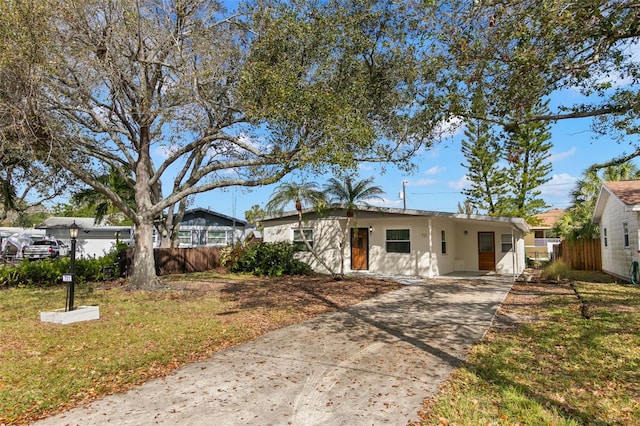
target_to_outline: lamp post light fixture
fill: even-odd
[[[40,312],[40,318],[42,322],[61,324],[68,324],[83,321],[96,320],[100,318],[99,310],[99,306],[74,306],[74,278],[76,266],[75,264],[76,258],[76,242],[79,232],[79,227],[74,220],[72,225],[68,228],[71,244],[70,255],[71,259],[70,266],[70,273],[66,273],[62,275],[62,281],[67,284],[66,304],[63,312],[61,309],[45,312]]]
[[[74,278],[75,272],[76,250],[76,241],[78,236],[79,228],[74,219],[73,224],[69,228],[69,234],[71,241],[71,251],[70,274],[70,278],[68,281],[67,294],[67,298],[65,310],[68,311],[74,311],[74,295],[75,287]]]

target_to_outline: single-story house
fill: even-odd
[[[179,247],[188,247],[211,246],[225,247],[244,240],[246,234],[253,229],[253,225],[245,221],[206,209],[202,208],[195,208],[185,212],[181,221],[178,233]]]
[[[115,249],[116,239],[128,243],[132,242],[133,236],[133,228],[130,226],[105,226],[96,224],[94,218],[74,217],[50,217],[40,224],[36,226],[36,229],[42,230],[46,233],[46,237],[58,239],[70,244],[69,229],[74,222],[78,225],[79,229],[78,237],[76,241],[76,254],[79,258],[96,257],[101,257]]]
[[[603,271],[628,280],[632,262],[639,260],[640,244],[640,180],[629,180],[627,181],[607,181],[603,183],[597,201],[593,216],[593,222],[599,225],[600,229],[602,267]]]
[[[328,272],[310,253],[306,252],[302,232],[318,255],[336,272],[340,271],[341,244],[346,235],[346,245],[344,249],[344,272],[368,271],[372,273],[430,277],[440,276],[457,272],[471,272],[490,271],[503,275],[520,275],[525,267],[524,235],[530,231],[523,218],[459,214],[430,211],[371,207],[359,207],[347,226],[347,211],[343,208],[335,208],[329,214],[321,215],[312,210],[303,210],[303,225],[301,234],[299,228],[297,211],[289,212],[263,219],[263,238],[265,242],[288,241],[301,246],[300,258],[318,272]]]
[[[538,223],[534,224],[529,224],[530,232],[525,237],[525,251],[527,259],[534,261],[544,261],[551,260],[554,245],[560,244],[561,238],[551,237],[551,230],[566,211],[556,208],[533,216],[537,219]]]

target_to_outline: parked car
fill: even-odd
[[[31,260],[62,257],[70,255],[70,248],[66,243],[60,240],[40,240],[23,248],[22,252],[24,258]]]

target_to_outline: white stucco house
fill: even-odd
[[[600,228],[602,267],[603,271],[628,280],[632,262],[640,260],[640,223],[639,219],[640,209],[640,180],[630,180],[628,181],[608,181],[603,183],[597,201],[593,216],[593,220]]]
[[[128,243],[132,242],[133,234],[133,228],[130,226],[107,226],[96,224],[94,218],[70,217],[51,217],[35,227],[44,232],[47,238],[53,238],[62,240],[70,245],[69,228],[74,222],[78,225],[79,229],[78,237],[76,241],[76,251],[78,258],[97,257],[101,257],[115,249],[116,239]]]
[[[312,210],[303,210],[303,233],[315,250],[335,272],[340,270],[340,246],[346,234],[346,245],[344,249],[344,272],[368,271],[373,273],[429,277],[435,277],[458,272],[473,272],[490,271],[502,275],[520,275],[525,267],[524,235],[530,231],[523,218],[457,214],[431,211],[369,207],[359,207],[347,230],[347,211],[343,208],[335,208],[328,214],[320,216]],[[319,272],[327,272],[311,254],[305,251],[299,228],[297,210],[265,218],[263,222],[263,238],[265,242],[289,241],[301,246],[300,258]]]

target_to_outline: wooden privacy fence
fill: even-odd
[[[602,271],[601,244],[599,239],[579,239],[574,241],[564,240],[559,244],[555,245],[553,251],[553,259],[561,261],[569,265],[571,269],[575,270]]]
[[[220,253],[221,249],[217,247],[195,247],[193,248],[158,248],[154,249],[154,255],[157,275],[165,275],[177,273],[203,272],[220,267]],[[133,249],[127,249],[121,261],[120,269],[124,275],[128,276],[130,274],[133,257]]]

